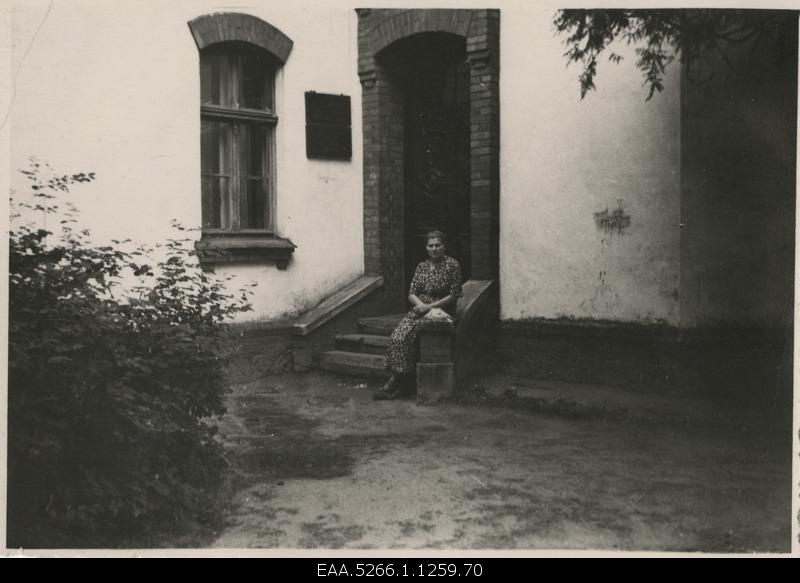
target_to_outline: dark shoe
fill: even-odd
[[[390,400],[397,399],[401,394],[402,385],[398,381],[397,375],[393,375],[386,383],[386,384],[373,393],[373,400]]]

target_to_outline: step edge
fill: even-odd
[[[314,307],[300,315],[291,326],[293,334],[304,336],[315,330],[383,285],[383,276],[362,276],[328,296]]]

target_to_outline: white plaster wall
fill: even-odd
[[[637,322],[679,323],[678,305],[680,241],[680,77],[677,63],[669,67],[664,92],[645,102],[647,94],[630,50],[615,49],[626,58],[619,66],[604,61],[598,68],[597,89],[580,101],[577,65],[565,68],[564,48],[552,27],[553,8],[512,6],[501,12],[501,149],[500,242],[501,318],[506,319],[551,318],[580,318]],[[631,226],[622,234],[602,232],[595,224],[594,213],[620,205],[631,218]]]
[[[200,224],[199,54],[186,22],[199,15],[223,11],[242,11],[259,17],[278,28],[294,41],[294,48],[277,79],[276,92],[279,121],[277,132],[277,232],[298,246],[286,272],[269,264],[219,268],[220,275],[233,275],[236,283],[258,282],[249,319],[272,319],[303,310],[363,273],[361,114],[361,90],[357,75],[356,14],[350,6],[307,1],[255,3],[246,7],[234,0],[157,1],[153,0],[57,0],[51,4],[36,0],[13,6],[13,67],[19,67],[12,112],[11,169],[23,168],[31,154],[49,162],[58,172],[96,171],[96,183],[74,188],[72,196],[95,239],[129,238],[153,244],[172,235],[171,218],[193,228]],[[309,161],[305,156],[304,92],[310,90],[351,96],[353,156],[350,162]],[[12,184],[21,186],[21,177],[13,171]]]

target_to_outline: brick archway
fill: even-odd
[[[217,43],[229,41],[243,41],[262,48],[277,58],[281,63],[285,63],[293,47],[293,41],[278,29],[266,22],[252,15],[240,13],[217,13],[209,15],[202,15],[188,22],[188,24],[199,50]]]
[[[380,53],[398,41],[418,34],[438,32],[453,34],[465,38],[470,74],[470,152],[471,244],[470,255],[473,279],[497,278],[499,225],[499,10],[395,9],[358,9],[359,75],[362,84],[364,143],[364,238],[366,275],[383,275],[386,294],[400,305],[407,291],[403,289],[404,209],[403,174],[404,145],[403,136],[403,88],[394,86],[392,77],[381,63]]]
[[[368,32],[366,42],[375,55],[385,48],[397,41],[419,33],[432,32],[444,32],[467,38],[472,18],[472,10],[456,10],[434,9],[426,10],[381,11],[379,12],[397,12],[383,20]]]

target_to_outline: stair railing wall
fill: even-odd
[[[420,357],[417,367],[417,401],[422,404],[436,402],[451,396],[456,392],[458,382],[478,372],[483,359],[480,353],[486,349],[480,340],[485,338],[486,326],[496,320],[496,315],[491,312],[489,299],[495,290],[494,280],[469,280],[464,284],[462,297],[459,298],[454,322],[424,319],[419,335],[420,349]]]

